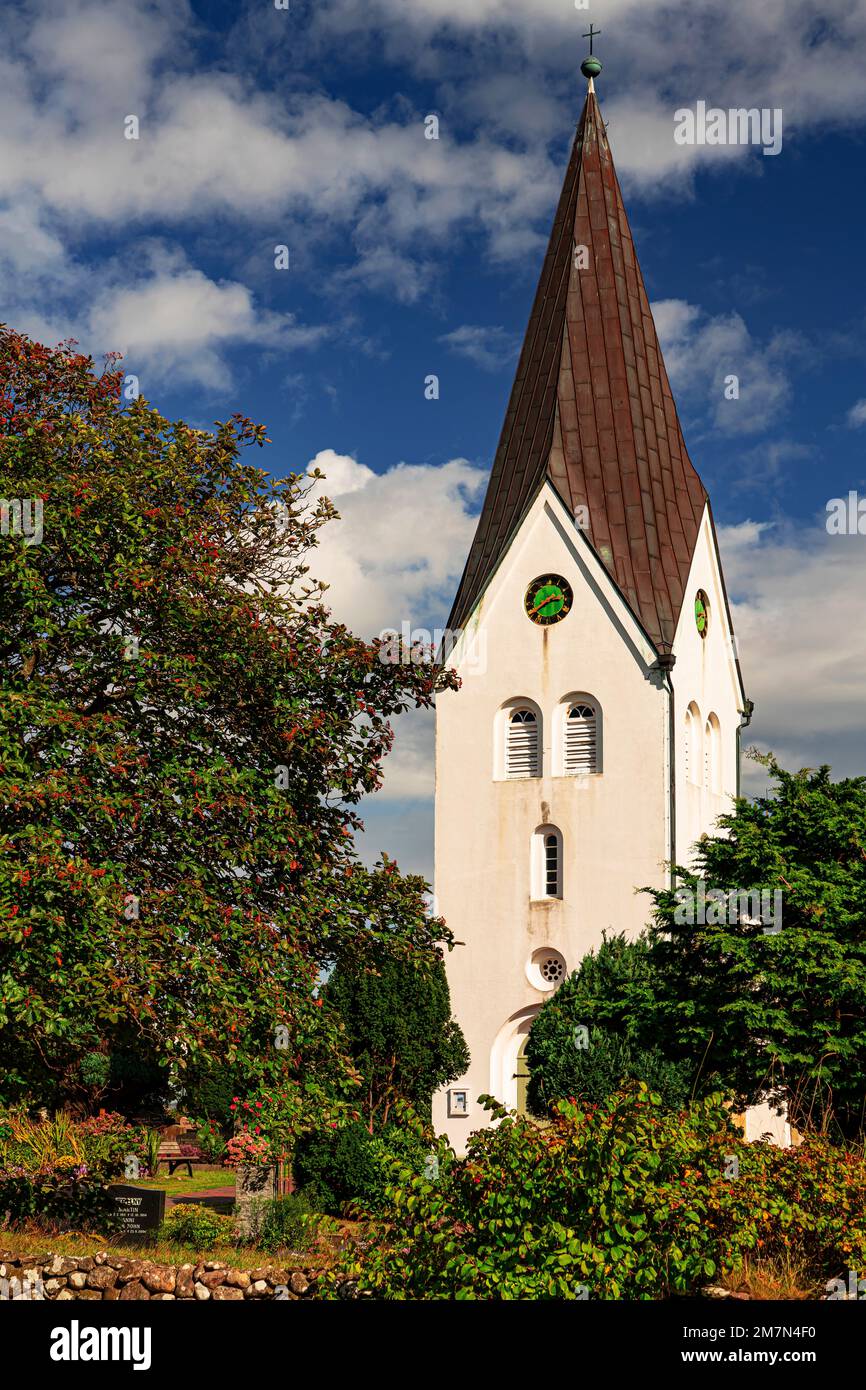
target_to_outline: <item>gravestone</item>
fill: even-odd
[[[110,1190],[116,1215],[119,1219],[119,1225],[115,1239],[120,1243],[145,1243],[155,1240],[156,1234],[164,1219],[166,1193],[162,1190],[149,1189],[121,1184],[112,1184]]]

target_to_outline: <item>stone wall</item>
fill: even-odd
[[[293,1300],[316,1298],[319,1272],[313,1269],[290,1269],[270,1265],[243,1271],[214,1260],[177,1266],[158,1264],[142,1258],[123,1258],[103,1251],[87,1257],[52,1255],[21,1256],[0,1250],[0,1301],[12,1298],[71,1300],[145,1300],[238,1301],[246,1299]],[[347,1279],[338,1287],[341,1298],[357,1297],[356,1285]]]

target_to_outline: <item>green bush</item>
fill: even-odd
[[[194,1203],[178,1203],[171,1208],[166,1216],[161,1232],[165,1239],[174,1244],[190,1245],[197,1249],[206,1249],[218,1244],[228,1243],[234,1240],[235,1226],[233,1218],[203,1205]]]
[[[339,1215],[346,1202],[366,1199],[377,1190],[379,1175],[370,1133],[360,1121],[341,1128],[314,1133],[301,1140],[295,1153],[293,1168],[295,1180],[311,1202],[321,1211]]]
[[[249,1241],[263,1251],[270,1254],[282,1249],[298,1252],[307,1251],[314,1242],[317,1228],[317,1220],[307,1197],[302,1192],[251,1203]]]
[[[527,1063],[532,1066],[528,1091],[528,1104],[533,1115],[546,1116],[555,1100],[570,1098],[593,1104],[600,1103],[630,1081],[642,1081],[661,1098],[662,1103],[667,1109],[680,1110],[691,1100],[693,1065],[669,1061],[658,1048],[639,1048],[615,1034],[607,1034],[596,1028],[589,1030],[584,1048],[576,1046],[571,1023],[563,1012],[554,1020],[546,1020],[539,1035],[527,1049]]]
[[[657,1046],[649,943],[645,936],[629,942],[624,936],[605,937],[598,950],[587,954],[580,966],[543,1006],[533,1024],[525,1050],[529,1077],[527,1101],[531,1113],[544,1117],[556,1101],[571,1097],[598,1104],[629,1081],[644,1081],[669,1109],[679,1110],[691,1100],[697,1072],[692,1059],[680,1060],[665,1053]]]
[[[416,1175],[422,1174],[430,1145],[422,1136],[424,1132],[409,1125],[390,1124],[370,1134],[365,1125],[359,1122],[340,1129],[312,1135],[300,1143],[293,1165],[295,1179],[315,1208],[333,1215],[340,1215],[349,1202],[357,1212],[378,1213],[386,1203],[386,1190],[404,1168]]]
[[[706,1284],[742,1269],[746,1262],[781,1255],[798,1262],[817,1286],[844,1268],[866,1273],[866,1158],[815,1139],[789,1151],[743,1141],[719,1097],[706,1098],[679,1115],[663,1110],[660,1099],[641,1085],[612,1097],[596,1107],[559,1102],[549,1125],[541,1126],[487,1101],[497,1125],[470,1135],[467,1158],[458,1161],[442,1139],[438,1141],[439,1168],[434,1178],[406,1175],[394,1188],[381,1225],[366,1252],[345,1255],[338,1272],[358,1277],[361,1290],[392,1299],[651,1299],[694,1295]]]

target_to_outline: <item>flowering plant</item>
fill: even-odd
[[[236,1166],[243,1163],[267,1163],[271,1156],[271,1148],[268,1140],[262,1136],[257,1136],[248,1131],[244,1130],[230,1139],[226,1146],[226,1155],[225,1162],[230,1166]]]

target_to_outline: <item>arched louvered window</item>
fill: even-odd
[[[560,864],[559,843],[558,836],[554,833],[550,833],[545,836],[545,895],[549,897],[555,897],[559,895]]]
[[[540,753],[539,722],[534,711],[526,707],[519,707],[511,710],[508,717],[506,742],[506,775],[507,779],[534,778],[540,776]]]
[[[594,705],[584,700],[569,704],[565,714],[563,733],[563,770],[565,775],[579,775],[598,772],[598,714]]]

